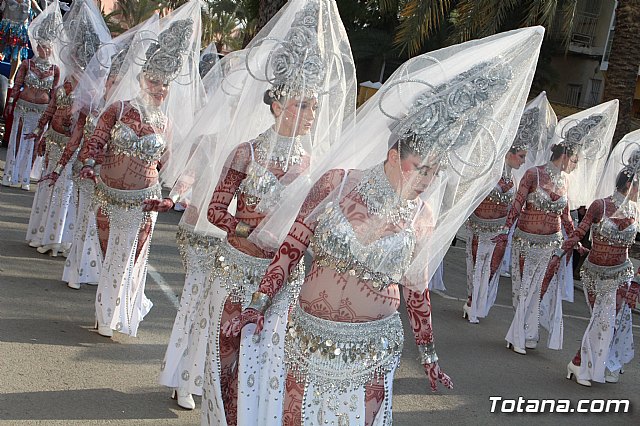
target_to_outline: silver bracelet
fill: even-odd
[[[554,256],[558,256],[556,257],[562,258],[566,253],[562,248],[558,248],[554,250],[553,255]]]
[[[84,159],[83,166],[90,167],[94,167],[96,163],[95,159],[91,158]]]
[[[434,363],[438,361],[438,357],[436,353],[434,343],[430,343],[426,345],[417,345],[420,353],[421,364],[429,364]]]
[[[55,174],[60,175],[63,169],[63,166],[59,164],[57,164],[53,171],[53,173],[57,173]]]
[[[252,299],[250,303],[247,307],[247,309],[251,308],[264,314],[271,304],[271,297],[265,293],[259,292],[261,291],[257,291],[252,294]]]

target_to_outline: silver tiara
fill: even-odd
[[[297,12],[289,30],[283,40],[279,42],[279,47],[269,55],[268,64],[264,69],[265,78],[260,78],[251,70],[248,62],[251,55],[247,55],[247,67],[253,78],[263,81],[267,81],[271,84],[270,95],[274,97],[286,96],[295,97],[311,97],[320,94],[323,88],[326,74],[326,65],[318,42],[318,29],[320,10],[320,3],[316,0],[309,0],[303,8]]]
[[[405,81],[398,81],[395,85],[391,85],[380,98],[379,107],[385,115],[395,120],[391,127],[392,135],[407,145],[416,153],[424,158],[428,155],[432,155],[445,164],[450,162],[452,155],[465,164],[468,164],[455,152],[470,143],[481,128],[486,128],[482,118],[491,113],[493,101],[501,96],[508,89],[512,76],[511,66],[504,64],[491,65],[487,62],[475,66],[469,70],[460,74],[448,82],[425,91],[416,98],[404,117],[398,118],[387,113],[383,107],[383,100],[388,90]],[[430,85],[423,81],[407,80],[412,82]]]
[[[512,144],[511,149],[518,151],[526,151],[535,148],[539,143],[541,131],[540,120],[540,109],[537,107],[532,107],[524,112],[521,118],[516,136]]]
[[[605,127],[608,121],[607,115],[602,114],[594,114],[577,122],[567,130],[563,129],[564,135],[562,135],[562,140],[557,144],[563,147],[569,152],[573,154],[579,154],[587,158],[591,158],[596,155],[601,151],[607,151],[600,149],[600,144],[601,134]]]
[[[189,41],[193,33],[193,29],[194,21],[190,18],[186,19],[178,20],[174,22],[165,30],[160,33],[157,41],[153,42],[146,52],[146,60],[143,69],[144,74],[154,80],[160,80],[166,82],[174,80],[179,74],[184,62],[184,55],[189,51]]]

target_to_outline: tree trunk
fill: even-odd
[[[614,147],[622,137],[630,131],[633,101],[638,78],[638,74],[640,63],[640,0],[620,0],[616,12],[616,23],[609,60],[603,97],[603,101],[618,99],[620,103],[618,121],[612,144]]]

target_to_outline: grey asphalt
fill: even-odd
[[[199,397],[195,411],[182,411],[169,399],[170,391],[157,383],[159,368],[170,333],[184,277],[175,241],[175,230],[181,214],[172,212],[160,216],[153,237],[149,264],[154,273],[147,280],[147,295],[155,305],[140,327],[137,339],[117,334],[112,340],[101,337],[93,329],[95,286],[72,291],[60,280],[65,260],[42,255],[27,246],[24,239],[34,192],[2,187],[0,191],[0,425],[190,425],[199,423]],[[474,326],[461,318],[461,308],[466,294],[464,244],[450,248],[445,261],[446,293],[432,295],[435,336],[441,367],[454,380],[455,388],[432,393],[418,360],[417,351],[409,327],[405,329],[406,341],[402,362],[395,375],[393,404],[395,425],[460,424],[535,424],[540,425],[637,424],[640,419],[640,366],[637,358],[630,363],[618,384],[598,384],[585,388],[565,379],[567,363],[576,351],[587,323],[588,309],[581,294],[576,291],[576,303],[564,303],[564,350],[556,351],[540,348],[523,356],[506,349],[504,338],[512,318],[509,278],[502,278],[497,302],[487,319]],[[630,413],[582,414],[490,413],[492,395],[507,399],[570,399],[574,408],[580,399],[602,400],[630,399]],[[640,333],[637,325],[633,330],[637,350]],[[1,149],[0,158],[4,158],[6,150]]]

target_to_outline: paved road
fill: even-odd
[[[190,425],[199,423],[199,409],[189,412],[179,409],[169,398],[169,391],[155,382],[171,329],[184,277],[174,238],[179,214],[172,212],[161,216],[154,233],[149,264],[151,275],[147,282],[147,295],[155,305],[140,327],[137,339],[118,334],[111,340],[102,337],[92,330],[95,287],[70,290],[60,281],[64,259],[40,255],[24,242],[33,193],[9,188],[0,188],[0,425]],[[596,384],[591,388],[585,388],[565,379],[566,365],[575,352],[587,322],[588,309],[577,293],[576,304],[565,303],[565,349],[558,351],[538,349],[523,357],[505,349],[504,337],[512,317],[509,280],[502,278],[498,301],[489,318],[476,325],[469,324],[460,317],[465,291],[464,247],[452,247],[445,260],[446,294],[432,295],[436,341],[442,368],[454,379],[455,389],[431,393],[418,361],[415,345],[408,339],[394,385],[394,421],[399,426],[435,424],[554,424],[582,425],[592,423],[637,424],[640,419],[640,368],[637,357],[627,368],[619,384]],[[507,399],[527,398],[568,399],[575,404],[581,399],[629,398],[632,409],[628,414],[491,414],[491,395]],[[639,328],[634,327],[634,337],[640,342]]]

